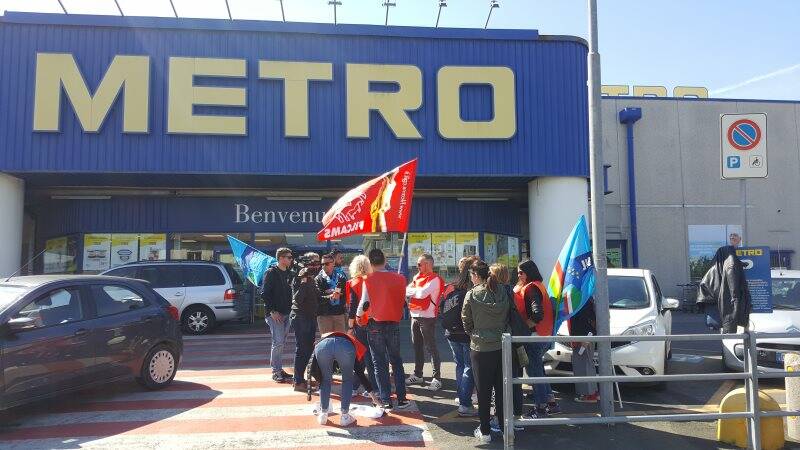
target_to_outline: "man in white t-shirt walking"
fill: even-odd
[[[415,372],[406,379],[406,384],[424,384],[423,371],[426,350],[431,356],[433,364],[433,378],[428,386],[428,390],[438,390],[442,387],[440,367],[440,357],[436,343],[436,326],[439,300],[443,287],[442,279],[433,271],[434,260],[431,254],[421,254],[417,261],[418,272],[406,289],[406,295],[409,299],[409,309],[411,317],[411,327],[412,341],[415,353]]]

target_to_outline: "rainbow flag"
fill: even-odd
[[[585,216],[581,215],[566,241],[561,251],[550,278],[547,289],[549,297],[553,303],[554,319],[553,335],[555,335],[562,323],[577,313],[588,301],[594,292],[595,284],[595,269],[592,258],[592,249]]]

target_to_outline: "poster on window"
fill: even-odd
[[[61,238],[50,239],[46,241],[45,247],[43,272],[47,274],[50,273],[63,273],[67,271],[67,264],[68,260],[67,249],[67,237],[59,237]]]
[[[519,238],[515,237],[509,237],[507,246],[508,246],[509,267],[514,268],[518,265],[520,261],[519,250]]]
[[[743,233],[741,225],[688,225],[688,232],[690,279],[693,281],[699,281],[712,264],[714,255],[718,248],[724,246],[731,245],[738,248],[744,245]]]
[[[431,242],[432,254],[434,258],[434,262],[435,266],[456,266],[455,233],[432,233]]]
[[[484,260],[487,264],[491,264],[497,262],[498,253],[497,250],[497,235],[489,233],[484,233]]]
[[[166,260],[166,234],[141,234],[139,240],[139,254],[138,256],[139,260],[155,261],[160,260]]]
[[[110,266],[113,268],[131,262],[138,261],[139,243],[138,234],[113,234],[111,238],[111,243]]]
[[[110,261],[110,248],[111,234],[84,234],[84,247],[83,272],[100,272],[108,269]]]
[[[431,233],[408,233],[407,240],[408,238],[408,247],[409,261],[413,262],[424,253],[431,253]]]
[[[456,257],[458,259],[468,256],[478,255],[479,237],[478,233],[468,233],[455,233]]]

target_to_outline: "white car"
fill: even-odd
[[[679,300],[664,297],[654,274],[647,269],[608,269],[610,317],[610,330],[612,335],[631,335],[632,341],[612,342],[612,362],[616,373],[622,375],[663,375],[666,371],[667,361],[671,356],[671,346],[669,341],[657,341],[643,342],[634,340],[636,335],[667,335],[671,333],[672,323],[671,311],[677,309],[680,304]],[[572,375],[571,352],[570,344],[555,343],[554,348],[547,352],[544,358],[546,374],[551,375]],[[559,330],[558,335],[569,335],[567,327],[565,323]]]
[[[148,281],[153,289],[179,310],[182,327],[185,333],[198,335],[210,332],[220,322],[234,320],[243,320],[249,316],[249,303],[245,295],[245,286],[238,272],[229,264],[200,261],[174,261],[143,261],[131,263],[103,272],[106,275],[140,279]]]
[[[800,352],[800,270],[779,270],[771,270],[773,313],[751,313],[750,318],[751,326],[756,332],[769,333],[798,333],[798,339],[765,339],[757,341],[758,363],[759,369],[766,372],[783,371],[785,354],[789,352]],[[742,341],[726,339],[723,343],[723,359],[726,367],[731,370],[742,371],[744,366],[743,359],[744,354]]]

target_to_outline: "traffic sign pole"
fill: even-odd
[[[589,18],[589,47],[588,60],[589,78],[588,82],[589,108],[589,143],[591,203],[591,223],[593,256],[596,272],[594,297],[598,335],[605,336],[610,335],[610,317],[607,274],[606,232],[603,172],[603,163],[601,124],[601,96],[600,89],[601,83],[600,56],[598,51],[597,8],[597,0],[588,0]],[[608,382],[600,382],[600,399],[599,399],[602,416],[609,417],[614,415],[612,384]],[[611,343],[607,341],[598,343],[598,357],[601,376],[613,376],[611,360]]]

